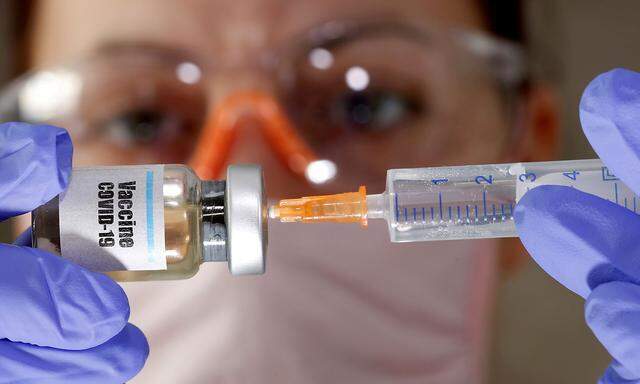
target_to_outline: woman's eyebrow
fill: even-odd
[[[108,56],[116,54],[121,55],[143,55],[151,59],[181,61],[201,62],[198,56],[188,49],[160,43],[148,41],[126,41],[112,40],[101,43],[93,50],[92,55],[101,56]]]

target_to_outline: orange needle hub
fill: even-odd
[[[271,207],[269,211],[269,216],[282,222],[340,222],[344,223],[359,222],[363,227],[367,227],[367,215],[366,188],[362,185],[357,192],[353,192],[330,195],[313,196],[294,199],[287,199],[281,200],[278,204]]]

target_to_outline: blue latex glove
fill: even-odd
[[[555,186],[544,186],[530,190],[519,202],[515,211],[516,225],[520,238],[529,252],[544,270],[568,288],[586,299],[585,310],[586,322],[614,359],[599,383],[640,383],[640,217],[631,211],[612,202],[567,187]],[[619,69],[597,76],[584,91],[580,106],[580,116],[584,132],[598,155],[621,180],[636,193],[640,194],[640,74],[628,70]]]
[[[122,289],[105,275],[88,271],[64,259],[40,250],[18,245],[0,244],[0,383],[40,384],[107,383],[122,383],[132,377],[142,368],[148,354],[148,345],[144,336],[136,327],[127,323],[129,315],[128,301]],[[59,194],[66,187],[71,171],[72,144],[68,134],[61,128],[14,123],[0,124],[0,220],[32,210]]]

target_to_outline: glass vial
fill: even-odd
[[[189,167],[182,165],[142,165],[114,167],[88,167],[74,169],[68,190],[32,212],[32,246],[58,254],[94,271],[103,272],[120,281],[138,281],[188,278],[196,274],[202,262],[228,262],[231,274],[260,274],[264,272],[267,240],[266,211],[261,168],[250,165],[233,165],[228,168],[226,181],[201,181]]]

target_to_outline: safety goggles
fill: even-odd
[[[515,131],[511,114],[528,75],[525,58],[519,46],[474,32],[428,27],[418,22],[331,22],[314,29],[282,47],[266,48],[249,62],[238,63],[222,55],[216,63],[157,46],[112,47],[72,65],[34,71],[16,80],[0,95],[0,121],[14,120],[63,126],[70,131],[77,146],[123,163],[158,163],[189,162],[203,178],[217,177],[238,144],[239,132],[250,129],[261,133],[274,153],[288,170],[316,186],[342,179],[364,184],[369,180],[382,180],[386,169],[458,162],[460,154],[481,152],[484,147],[501,148],[513,139]],[[256,76],[261,79],[257,87],[252,81]]]

